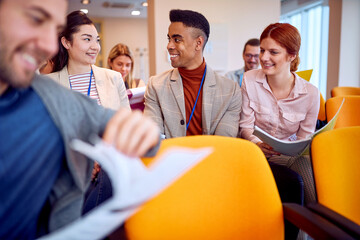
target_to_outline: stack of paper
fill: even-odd
[[[40,239],[74,239],[102,239],[113,231],[125,221],[129,217],[137,211],[142,204],[157,195],[168,186],[212,152],[211,148],[194,149],[182,148],[174,148],[170,149],[157,158],[149,168],[145,167],[140,159],[129,158],[120,153],[113,147],[108,145],[101,141],[94,146],[78,140],[74,140],[71,145],[75,150],[98,162],[107,173],[111,181],[113,189],[113,196],[108,200],[77,221],[51,234],[45,236]]]
[[[144,110],[144,96],[146,88],[147,87],[139,87],[141,88],[136,88],[128,89],[127,92],[131,109],[138,109],[142,111]]]
[[[278,152],[285,155],[292,156],[302,155],[309,154],[309,146],[313,137],[320,133],[333,129],[334,127],[339,113],[345,100],[344,98],[337,112],[333,118],[322,128],[315,132],[307,138],[299,140],[291,141],[281,140],[274,137],[266,132],[260,128],[256,126],[253,134],[266,143],[272,147],[274,151]]]

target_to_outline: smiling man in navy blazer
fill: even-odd
[[[209,37],[210,27],[206,18],[200,13],[188,10],[170,10],[170,19],[171,23],[168,30],[168,43],[167,48],[170,55],[171,64],[174,68],[159,75],[150,78],[145,95],[145,107],[144,114],[151,117],[158,125],[162,134],[167,138],[195,135],[219,135],[236,137],[238,132],[242,98],[239,86],[234,82],[216,73],[207,65],[202,53]]]

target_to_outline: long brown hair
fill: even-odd
[[[134,81],[133,75],[134,63],[134,59],[129,47],[127,45],[120,43],[118,44],[116,44],[111,50],[108,57],[108,69],[109,67],[111,70],[111,65],[110,67],[109,62],[113,62],[113,60],[119,56],[123,56],[122,55],[129,57],[131,60],[131,69],[128,75],[124,79],[130,89],[133,85],[135,80]]]
[[[301,38],[300,34],[297,29],[293,26],[287,23],[274,23],[265,28],[260,37],[260,42],[264,39],[268,37],[272,38],[274,40],[280,44],[280,45],[286,49],[288,54],[297,56],[294,59],[291,63],[290,70],[293,72],[297,70],[298,66],[300,63],[299,52],[301,44]]]

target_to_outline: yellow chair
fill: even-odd
[[[192,147],[212,147],[215,151],[159,195],[144,205],[136,214],[126,221],[125,226],[126,235],[129,240],[165,240],[234,239],[284,239],[284,214],[291,222],[295,222],[301,214],[300,209],[310,215],[303,216],[298,223],[306,230],[311,230],[315,227],[308,221],[315,220],[318,224],[324,220],[298,204],[284,204],[284,212],[271,170],[263,153],[256,145],[248,141],[241,139],[217,136],[193,136],[163,140],[159,152],[173,146]],[[329,237],[325,232],[334,227],[330,224],[312,236],[319,237]],[[340,230],[336,228],[337,237],[345,237],[340,235],[345,234]],[[151,162],[153,158],[143,159],[146,164]],[[316,235],[321,233],[326,235]]]
[[[320,107],[319,111],[318,118],[320,121],[325,121],[326,119],[326,115],[325,104],[326,102],[324,98],[320,92]]]
[[[325,100],[321,93],[320,94],[320,107],[318,116],[318,120],[323,121],[327,120],[326,119],[325,108]],[[299,71],[295,73],[299,76],[307,81],[310,81],[310,79],[312,75],[313,69],[311,69],[309,70]]]
[[[360,143],[360,126],[337,129],[325,132],[315,136],[311,144],[311,156],[318,202],[317,204],[310,204],[309,207],[325,216],[334,218],[340,224],[343,229],[347,228],[352,229],[353,236],[360,240],[360,189],[358,185],[360,182],[360,153],[359,149]],[[331,213],[332,210],[336,213]]]
[[[337,86],[339,87],[334,87],[331,91],[331,96],[333,97],[349,95],[360,95],[360,87],[353,87]]]
[[[337,96],[339,97],[334,97],[327,100],[325,105],[326,111],[327,120],[329,120],[333,118],[338,110],[344,98],[345,98],[345,101],[339,113],[338,118],[334,127],[335,128],[347,127],[352,126],[360,126],[360,96]]]
[[[310,79],[312,75],[313,69],[308,69],[310,70],[297,71],[296,74],[300,77],[308,81],[310,81]]]

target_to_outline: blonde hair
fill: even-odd
[[[125,78],[124,80],[127,84],[129,88],[133,88],[132,87],[135,83],[135,78],[134,80],[133,75],[134,61],[133,56],[128,46],[124,44],[120,43],[118,44],[116,44],[111,50],[108,57],[108,68],[112,69],[110,65],[109,66],[109,62],[113,62],[113,60],[119,56],[126,56],[130,58],[131,60],[131,69],[129,73]]]

